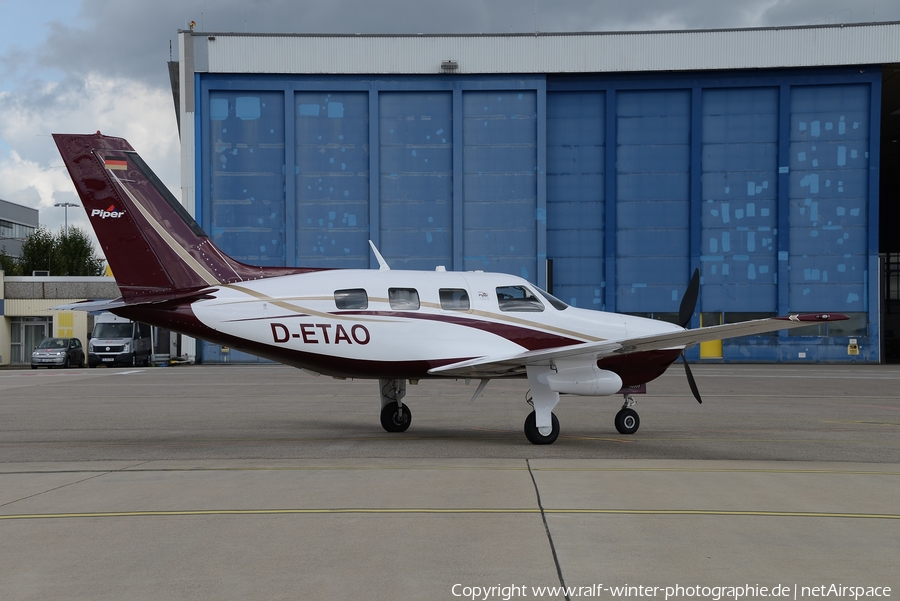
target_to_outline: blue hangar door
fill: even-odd
[[[407,77],[390,79],[201,75],[197,123],[198,220],[226,252],[251,264],[367,268],[374,266],[367,240],[372,239],[395,268],[499,271],[518,275],[551,290],[571,305],[673,320],[693,268],[701,268],[703,287],[693,327],[790,312],[843,311],[852,317],[848,322],[726,342],[704,358],[739,361],[878,361],[879,327],[877,283],[877,156],[879,77],[848,68],[761,73],[594,76]],[[204,346],[204,361],[254,360],[232,350]],[[859,355],[847,355],[852,340],[858,341]]]

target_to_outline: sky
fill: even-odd
[[[40,223],[55,232],[63,226],[65,211],[53,204],[79,201],[50,134],[97,132],[126,138],[175,194],[180,197],[180,172],[178,132],[166,61],[178,57],[177,32],[196,20],[196,31],[268,33],[492,33],[663,30],[758,27],[869,22],[900,21],[900,0],[473,0],[335,0],[316,2],[289,0],[0,0],[0,199],[40,209]],[[82,208],[68,210],[68,222],[91,231]]]

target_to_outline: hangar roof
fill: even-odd
[[[364,74],[433,74],[449,72],[443,61],[455,61],[453,73],[470,74],[623,72],[806,67],[900,63],[900,22],[741,29],[594,33],[561,33],[449,35],[374,35],[254,34],[181,31],[182,63],[188,71],[218,73]]]

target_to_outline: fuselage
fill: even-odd
[[[221,343],[314,372],[341,377],[393,377],[415,379],[430,377],[427,370],[480,356],[498,356],[613,339],[622,339],[681,330],[678,326],[661,321],[570,307],[519,277],[498,273],[384,270],[329,270],[214,286],[202,298],[187,305],[158,310],[143,308],[131,316],[217,343]],[[656,353],[649,365],[646,357],[635,357],[634,365],[642,365],[639,381],[658,376],[678,355],[678,351]]]

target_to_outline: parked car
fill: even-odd
[[[39,367],[58,367],[67,368],[71,366],[83,367],[85,360],[84,351],[81,341],[77,338],[46,338],[34,349],[31,359],[31,366],[33,370]]]

